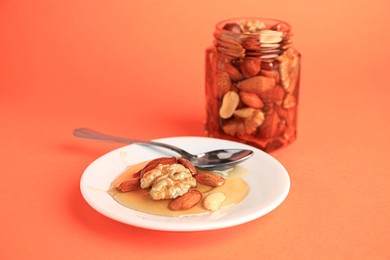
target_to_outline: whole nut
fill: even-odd
[[[205,196],[207,197],[203,200],[203,204],[202,202],[204,208],[211,211],[215,211],[219,209],[226,198],[226,196],[224,193],[220,192],[215,192]]]
[[[225,181],[225,179],[221,176],[215,174],[209,173],[200,173],[195,176],[197,183],[209,186],[216,187],[223,185]]]
[[[241,81],[237,83],[237,88],[243,91],[254,93],[259,95],[271,89],[275,86],[275,79],[272,77],[260,76],[256,76]]]
[[[116,186],[116,190],[120,192],[127,192],[132,191],[140,187],[140,178],[132,178],[132,179],[124,181]]]
[[[192,175],[196,175],[197,174],[197,170],[195,166],[188,160],[182,157],[178,157],[178,159],[177,157],[178,163],[182,164],[185,167],[190,171]]]
[[[231,117],[236,109],[238,105],[240,100],[239,96],[236,92],[232,91],[228,91],[223,97],[221,106],[219,110],[219,114],[221,118],[226,119]]]
[[[257,109],[262,108],[264,105],[262,101],[259,96],[253,93],[246,92],[244,91],[240,91],[239,93],[240,99],[246,106]]]
[[[260,71],[260,75],[267,76],[265,77],[270,77],[274,78],[276,83],[279,82],[280,78],[279,73],[277,70],[267,70],[263,69]]]
[[[248,58],[248,56],[240,65],[241,70],[244,77],[247,78],[257,75],[259,73],[261,66],[261,59],[256,57],[252,57]]]
[[[254,114],[257,110],[253,108],[249,107],[245,107],[245,108],[238,109],[234,112],[234,116],[237,118],[244,119],[248,119],[254,115]]]
[[[243,76],[241,72],[235,67],[230,63],[224,63],[224,68],[225,70],[229,75],[231,79],[231,80],[236,81],[242,80],[243,78]]]
[[[264,103],[274,102],[278,105],[280,105],[282,104],[285,93],[282,87],[280,86],[279,86],[274,87],[274,88],[264,92],[260,95],[260,97]]]
[[[201,192],[193,189],[181,196],[176,198],[169,203],[169,209],[173,210],[174,211],[183,210],[187,210],[193,207],[199,203],[201,201],[203,196]]]

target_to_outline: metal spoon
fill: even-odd
[[[118,137],[100,133],[90,129],[82,128],[78,128],[73,131],[73,135],[83,138],[90,139],[109,141],[125,143],[132,143],[144,145],[150,145],[157,146],[171,150],[179,154],[183,157],[190,161],[193,165],[199,169],[205,170],[226,169],[232,168],[233,166],[242,162],[249,158],[253,155],[253,151],[244,149],[224,149],[216,150],[194,155],[180,148],[167,144],[153,141],[149,141],[137,140],[128,138]]]

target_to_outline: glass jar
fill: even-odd
[[[290,25],[284,22],[272,19],[252,18],[240,18],[223,21],[217,24],[214,33],[214,44],[206,50],[206,119],[205,128],[207,135],[211,137],[227,139],[248,144],[269,152],[287,145],[296,139],[297,131],[297,112],[300,70],[300,55],[292,46]]]

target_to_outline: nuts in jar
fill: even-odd
[[[214,34],[214,45],[206,50],[206,85],[207,117],[205,128],[208,135],[214,137],[228,139],[245,143],[255,146],[267,152],[280,148],[294,141],[296,137],[298,96],[300,71],[300,54],[292,47],[290,26],[284,22],[272,19],[248,18],[226,20],[217,24]]]

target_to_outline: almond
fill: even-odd
[[[260,96],[260,97],[264,103],[274,102],[278,105],[280,105],[282,104],[285,93],[282,87],[277,85],[277,86],[267,91],[263,92]]]
[[[209,186],[215,187],[223,185],[225,181],[225,179],[221,176],[210,173],[202,173],[195,176],[197,183]]]
[[[242,80],[243,78],[243,76],[239,70],[230,63],[224,63],[224,68],[225,70],[229,75],[231,79],[231,80],[236,81]]]
[[[116,186],[116,189],[121,192],[127,192],[132,191],[136,189],[140,186],[140,178],[131,178],[133,179],[127,180],[121,183]]]
[[[260,71],[261,65],[261,59],[256,57],[247,57],[240,65],[241,70],[244,77],[247,78],[257,75]]]
[[[261,76],[256,76],[241,81],[237,83],[237,88],[243,91],[253,93],[259,95],[271,89],[275,86],[275,79],[271,77]]]
[[[280,78],[279,72],[276,70],[267,70],[263,69],[260,71],[260,75],[266,76],[267,77],[274,78],[276,83],[279,82]]]
[[[256,110],[256,109],[249,107],[245,107],[247,108],[242,108],[237,110],[234,112],[234,116],[237,118],[243,119],[247,119],[251,117],[254,113]]]
[[[182,164],[185,167],[190,171],[192,175],[193,175],[197,174],[197,170],[195,166],[193,166],[191,162],[186,159],[182,157],[179,157],[178,159],[178,163]]]
[[[157,158],[149,162],[141,171],[140,176],[142,177],[144,174],[145,173],[155,168],[160,164],[172,164],[177,163],[177,158],[175,157],[160,157],[162,158]]]
[[[253,93],[246,92],[244,91],[240,91],[239,94],[240,99],[246,106],[257,109],[262,108],[264,105],[262,101],[259,96]]]
[[[176,198],[169,203],[169,208],[174,211],[183,210],[187,210],[193,207],[199,203],[202,199],[203,196],[201,192],[193,189],[189,191],[183,195]]]
[[[141,178],[141,173],[142,169],[133,174],[133,178]]]

